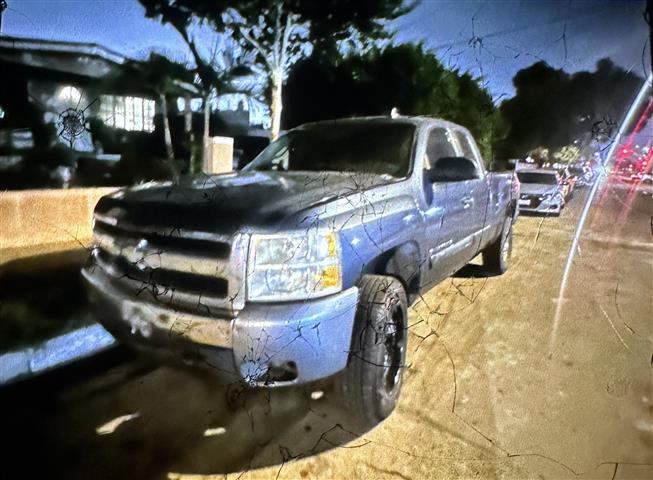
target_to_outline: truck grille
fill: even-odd
[[[95,213],[93,258],[97,266],[113,278],[116,285],[133,295],[143,296],[150,300],[170,307],[195,312],[199,310],[217,316],[234,316],[244,305],[244,283],[247,241],[247,236],[237,234],[232,236],[218,235],[208,232],[129,224],[112,216]]]

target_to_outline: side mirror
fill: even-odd
[[[441,182],[457,182],[479,178],[479,173],[475,163],[464,157],[441,157],[436,161],[432,167],[425,172],[427,176],[428,181],[432,183]]]

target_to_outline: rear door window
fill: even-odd
[[[474,162],[480,166],[481,160],[476,150],[472,145],[467,135],[462,132],[458,130],[455,133],[456,138],[462,150],[463,156]]]
[[[450,133],[444,128],[435,128],[430,131],[427,146],[426,155],[424,159],[424,168],[430,168],[439,158],[446,157],[456,157],[456,152],[451,140]]]

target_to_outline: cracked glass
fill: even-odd
[[[0,406],[0,428],[8,439],[4,468],[28,478],[411,478],[651,478],[653,474],[653,157],[650,1],[374,1],[0,0]]]

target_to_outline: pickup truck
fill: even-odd
[[[94,211],[94,248],[83,273],[100,320],[117,338],[147,350],[172,352],[216,367],[252,387],[272,387],[305,383],[333,376],[349,407],[373,425],[392,412],[400,391],[408,334],[407,306],[421,293],[453,274],[481,252],[486,269],[499,275],[507,269],[512,243],[512,228],[516,202],[512,173],[487,173],[476,142],[465,128],[442,120],[423,117],[370,117],[312,123],[289,130],[240,171],[136,186],[102,197]]]

